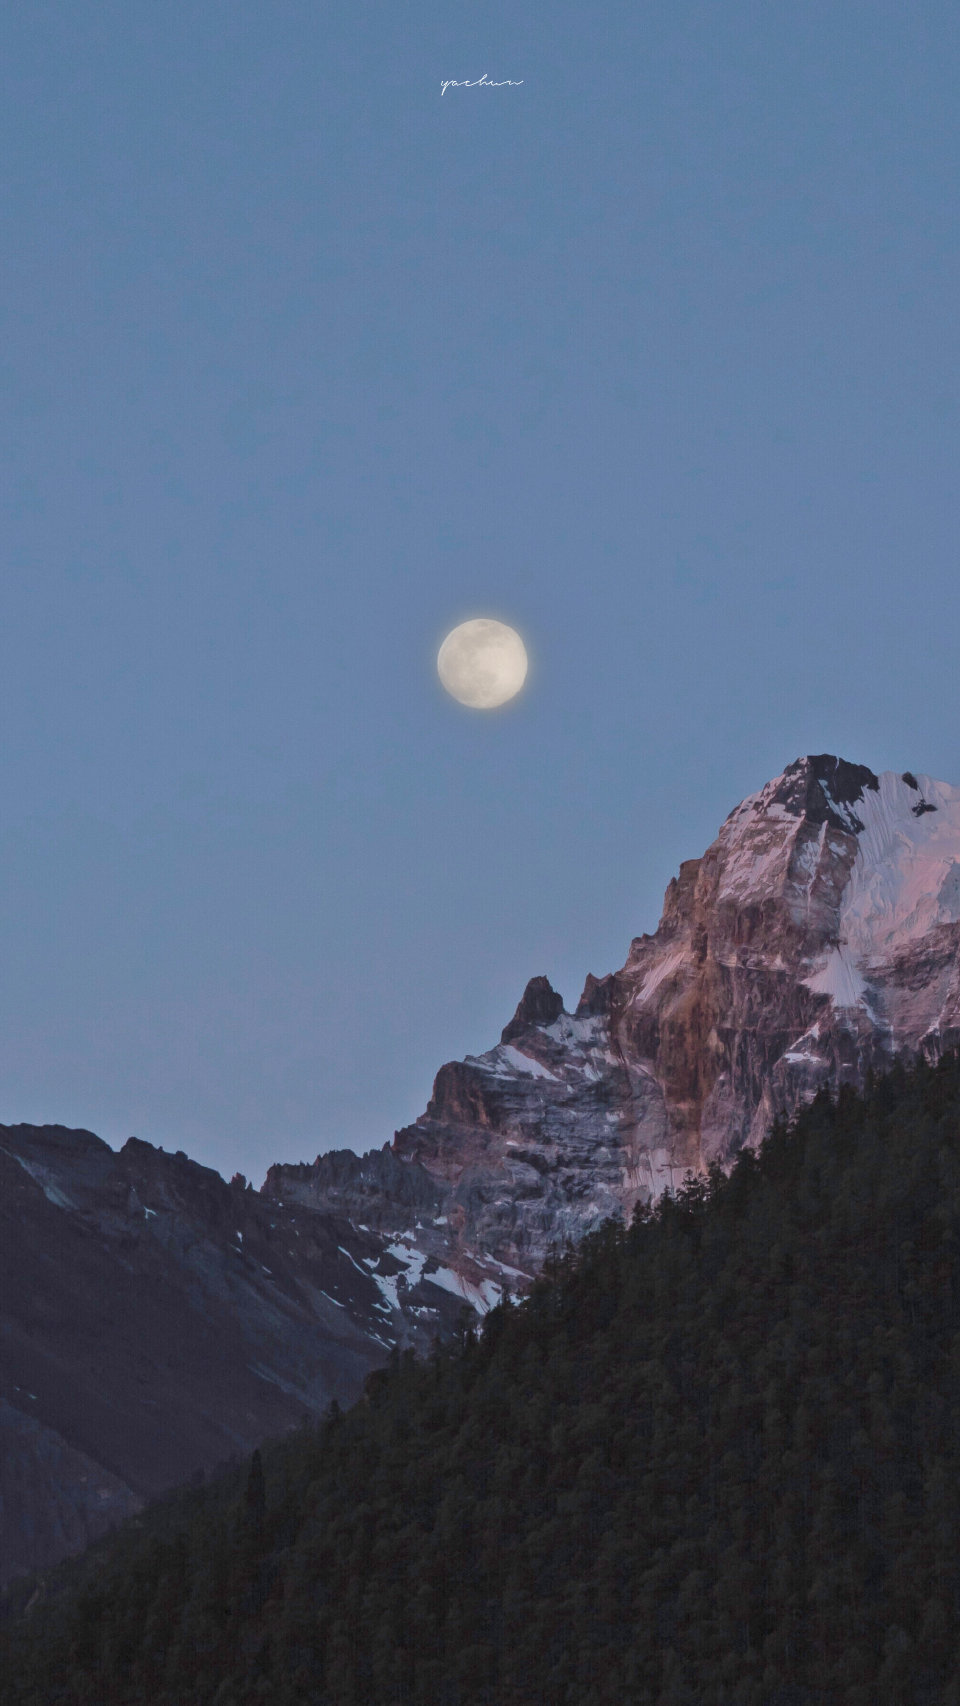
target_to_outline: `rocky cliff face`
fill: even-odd
[[[455,1272],[464,1262],[493,1261],[526,1274],[536,1271],[552,1246],[581,1236],[609,1214],[626,1212],[717,1162],[726,1167],[744,1145],[758,1145],[777,1112],[790,1114],[822,1084],[858,1083],[902,1050],[935,1056],[960,1040],[960,790],[913,773],[883,775],[827,755],[801,759],[733,811],[702,858],[685,863],[669,886],[658,931],[634,940],[623,969],[601,979],[590,976],[572,1015],[543,977],[532,980],[496,1048],[440,1068],[426,1112],[383,1152],[394,1172],[401,1162],[446,1221],[446,1251],[431,1247]],[[315,1208],[334,1201],[349,1216],[361,1206],[342,1185],[334,1200],[333,1161],[325,1156],[300,1183]],[[419,1237],[397,1198],[386,1217]],[[267,1188],[288,1192],[289,1169],[276,1169]]]

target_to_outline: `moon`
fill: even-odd
[[[527,654],[521,637],[512,627],[493,619],[481,618],[469,620],[455,627],[445,638],[438,653],[437,666],[440,681],[449,694],[463,704],[476,709],[494,709],[513,698],[524,684],[528,666]]]

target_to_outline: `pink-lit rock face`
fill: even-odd
[[[533,979],[496,1048],[440,1068],[426,1113],[396,1135],[389,1153],[434,1187],[455,1259],[490,1257],[531,1273],[553,1248],[710,1166],[761,1142],[776,1112],[792,1113],[823,1084],[858,1083],[902,1050],[934,1057],[960,1039],[960,790],[911,773],[883,775],[826,755],[803,758],[733,811],[702,858],[686,862],[668,888],[658,931],[634,940],[623,969],[602,979],[589,976],[575,1013],[568,1014],[544,977]],[[313,1202],[325,1202],[324,1160],[313,1180]]]

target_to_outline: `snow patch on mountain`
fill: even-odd
[[[490,1278],[474,1283],[452,1269],[443,1266],[425,1276],[427,1282],[460,1297],[480,1314],[485,1314],[501,1300],[502,1289]]]
[[[509,1078],[519,1072],[527,1076],[557,1081],[555,1076],[540,1062],[509,1044],[501,1044],[481,1056],[465,1056],[465,1064],[498,1077]]]
[[[812,992],[830,994],[836,1009],[856,1008],[864,998],[866,990],[866,982],[850,949],[838,947],[830,950],[821,969],[803,981]]]
[[[673,974],[678,971],[685,965],[688,956],[685,947],[679,947],[665,954],[651,970],[644,979],[633,998],[634,1005],[643,1005],[653,996],[661,985]]]
[[[397,1242],[386,1245],[387,1253],[405,1265],[407,1285],[412,1288],[419,1283],[427,1257],[425,1253],[414,1248],[406,1242]]]
[[[868,793],[858,807],[863,823],[857,855],[840,912],[841,934],[852,950],[864,961],[911,942],[926,934],[937,923],[960,921],[960,790],[926,776],[917,776],[918,789],[913,789],[901,775],[889,771],[879,775],[879,791]],[[928,808],[918,814],[918,802]]]
[[[728,836],[733,848],[725,863],[717,898],[719,902],[747,902],[758,893],[772,887],[781,887],[786,875],[800,820],[787,814],[781,806],[767,808],[740,837]]]
[[[373,1306],[379,1309],[387,1307],[396,1310],[400,1308],[397,1283],[397,1276],[389,1276],[375,1272],[371,1275],[385,1302]]]
[[[602,1016],[596,1015],[577,1017],[564,1013],[558,1019],[548,1026],[542,1027],[544,1035],[559,1043],[577,1048],[590,1047],[606,1034],[606,1022]]]
[[[22,1156],[16,1155],[5,1148],[0,1151],[6,1154],[20,1166],[35,1183],[39,1184],[46,1198],[52,1205],[64,1210],[73,1210],[77,1206],[66,1194],[50,1181],[46,1169],[42,1166],[27,1162]]]
[[[497,1053],[505,1066],[532,1076],[558,1082],[557,1077],[537,1060],[509,1044],[498,1048]]]

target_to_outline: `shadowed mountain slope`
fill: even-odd
[[[17,1126],[0,1128],[0,1536],[3,1578],[54,1560],[88,1541],[160,1491],[320,1412],[333,1399],[348,1403],[395,1343],[429,1345],[437,1331],[449,1330],[463,1301],[438,1290],[419,1307],[413,1290],[397,1298],[398,1264],[385,1253],[384,1242],[333,1215],[289,1209],[186,1159],[131,1138],[118,1155],[90,1132]]]

